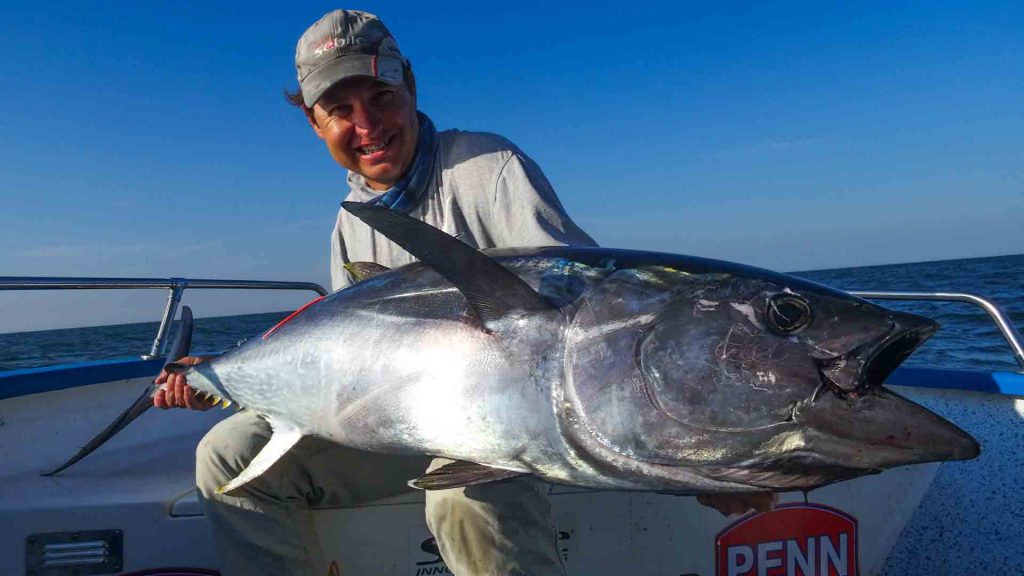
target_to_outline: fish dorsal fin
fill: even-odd
[[[513,273],[474,248],[423,222],[385,207],[345,201],[342,207],[435,270],[455,286],[467,299],[472,309],[484,323],[499,320],[509,313],[517,311],[549,311],[555,307]]]
[[[268,419],[273,431],[271,438],[257,455],[239,475],[224,486],[217,489],[217,493],[221,494],[229,492],[238,488],[261,475],[267,470],[296,444],[303,436],[300,430],[292,424],[272,419]]]
[[[155,383],[149,385],[133,403],[66,462],[54,469],[40,474],[44,476],[52,476],[70,467],[97,449],[143,413],[153,406],[153,397],[157,389]],[[169,372],[173,372],[172,366],[177,366],[172,361],[189,354],[191,344],[193,328],[193,315],[189,306],[182,306],[178,332],[167,358],[169,362],[164,366]]]
[[[409,482],[410,486],[425,490],[436,490],[462,487],[494,482],[529,475],[522,472],[491,467],[467,461],[454,461],[429,472],[422,476]]]
[[[345,263],[342,267],[350,272],[357,281],[362,281],[382,273],[391,270],[387,267],[374,262],[360,261]]]

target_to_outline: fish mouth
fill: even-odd
[[[861,374],[860,381],[867,386],[874,386],[881,385],[898,366],[938,330],[939,326],[934,321],[928,320],[928,324],[923,326],[901,331],[894,327],[886,338],[867,355],[867,360]]]
[[[891,328],[875,341],[856,347],[845,355],[818,366],[822,383],[808,402],[800,406],[798,419],[806,425],[804,440],[818,454],[824,455],[823,463],[837,468],[829,473],[833,475],[848,467],[856,476],[894,466],[927,462],[972,459],[980,453],[980,446],[972,436],[944,418],[881,385],[897,367],[938,329],[937,322],[915,315],[894,312],[890,317]],[[798,468],[808,462],[797,462]]]
[[[889,319],[891,324],[889,330],[879,339],[865,343],[837,357],[817,361],[818,369],[823,383],[815,393],[815,398],[827,387],[841,393],[855,393],[870,388],[881,386],[897,367],[938,330],[939,326],[934,320],[907,313],[893,313]]]

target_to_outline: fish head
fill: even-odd
[[[751,429],[789,421],[798,403],[826,390],[838,393],[854,393],[880,385],[892,370],[937,329],[937,324],[927,318],[891,311],[859,298],[808,283],[780,283],[759,279],[734,278],[702,280],[695,291],[682,291],[659,312],[639,344],[638,358],[650,398],[659,408],[680,421],[716,429]]]
[[[576,390],[584,416],[605,444],[622,454],[653,465],[697,467],[718,480],[768,488],[812,487],[898,465],[922,462],[971,458],[978,454],[978,445],[968,434],[926,409],[881,387],[886,377],[939,327],[933,320],[912,314],[894,311],[846,293],[784,274],[734,273],[681,274],[667,282],[663,271],[659,282],[671,286],[670,295],[651,301],[647,321],[630,335],[608,334],[599,353],[586,356],[603,375],[617,373],[611,366],[600,366],[611,348],[632,346],[633,371],[619,370],[629,381],[615,392],[606,383],[599,396]],[[614,306],[590,301],[581,308],[582,322],[593,325],[611,321],[624,325]],[[628,282],[588,296],[592,301],[636,290]],[[572,379],[577,388],[586,386],[580,378]],[[572,347],[591,346],[581,341]]]

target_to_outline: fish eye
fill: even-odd
[[[781,335],[788,335],[799,331],[804,328],[810,323],[812,316],[810,305],[805,299],[797,295],[789,293],[773,294],[768,299],[766,313],[767,325],[775,332]]]

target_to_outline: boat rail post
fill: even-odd
[[[1000,332],[1009,345],[1021,369],[1024,370],[1024,346],[1021,341],[1021,337],[1012,321],[1004,310],[988,299],[970,294],[957,294],[950,295],[962,301],[972,303],[984,309],[995,323]]]
[[[143,359],[148,360],[154,359],[160,357],[166,353],[167,338],[167,334],[181,300],[182,294],[187,285],[187,280],[180,278],[171,278],[167,301],[161,322],[149,353],[142,356]]]

